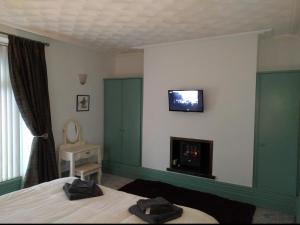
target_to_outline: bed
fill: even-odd
[[[5,195],[0,197],[0,223],[145,223],[141,220],[128,212],[128,208],[136,203],[141,197],[101,186],[104,195],[99,197],[73,201],[69,201],[63,192],[62,188],[65,183],[71,183],[75,178],[70,177],[59,179]],[[182,217],[169,222],[174,223],[218,223],[214,218],[203,212],[190,208],[182,207],[184,211]]]

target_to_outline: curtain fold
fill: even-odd
[[[44,45],[41,43],[9,35],[8,53],[10,76],[12,86],[16,101],[22,116],[27,126],[30,130],[34,137],[32,144],[30,157],[28,166],[24,180],[24,187],[28,187],[58,178],[57,166],[55,152],[55,147],[52,129],[48,88],[47,72]]]

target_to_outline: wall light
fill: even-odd
[[[87,79],[87,74],[79,74],[78,77],[79,75],[79,80],[82,86],[83,85],[86,83]]]

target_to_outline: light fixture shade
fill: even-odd
[[[79,80],[82,85],[84,85],[86,83],[87,79],[87,74],[79,74],[78,77],[79,75]]]

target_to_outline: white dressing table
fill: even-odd
[[[59,155],[58,164],[59,174],[61,178],[61,165],[62,161],[70,161],[70,176],[79,176],[83,180],[85,180],[85,177],[95,173],[97,173],[97,183],[100,184],[102,175],[101,163],[102,161],[100,147],[99,145],[95,145],[87,144],[81,139],[80,131],[80,127],[76,121],[69,121],[64,127],[64,131],[65,143],[59,147]],[[84,159],[88,162],[80,165],[76,165],[76,161],[77,162]]]

